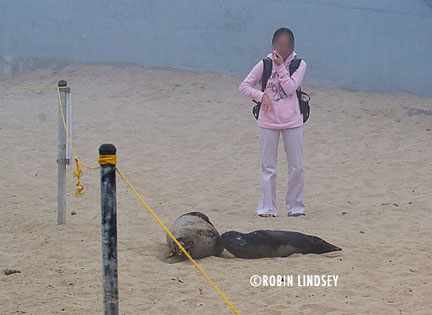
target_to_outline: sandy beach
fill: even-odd
[[[21,86],[52,86],[62,79],[67,80],[72,90],[74,110],[74,145],[82,161],[96,167],[99,145],[112,142],[118,149],[118,167],[167,226],[183,213],[195,211],[205,212],[220,233],[231,230],[246,232],[262,229],[282,229],[315,235],[343,248],[342,252],[249,260],[235,258],[225,250],[221,257],[202,258],[198,263],[241,314],[430,314],[432,307],[432,212],[432,116],[423,114],[407,115],[410,109],[432,110],[432,99],[406,94],[354,92],[308,85],[302,87],[311,97],[311,117],[304,127],[305,217],[288,218],[283,210],[288,177],[282,140],[279,144],[277,200],[280,216],[276,218],[259,218],[254,214],[260,197],[260,149],[256,121],[251,113],[253,103],[237,91],[243,77],[165,69],[92,65],[74,65],[59,69],[34,71],[6,81]],[[0,314],[102,314],[102,288],[99,170],[85,170],[81,181],[85,188],[85,196],[75,197],[74,167],[67,167],[67,225],[57,225],[57,95],[55,90],[25,91],[0,86],[0,201]],[[190,262],[171,264],[166,260],[167,248],[164,231],[121,179],[117,178],[119,281],[120,314],[232,314],[231,310]],[[249,277],[257,275],[338,275],[337,287],[252,287]],[[4,269],[15,269],[21,272],[5,276]]]

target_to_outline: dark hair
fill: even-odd
[[[290,37],[292,41],[292,45],[294,49],[294,36],[292,31],[288,28],[286,28],[282,27],[282,28],[277,29],[274,34],[272,40],[272,45],[274,45],[277,39],[282,35],[286,35]]]

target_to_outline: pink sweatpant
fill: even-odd
[[[276,196],[276,176],[278,145],[280,133],[282,133],[288,168],[288,187],[286,197],[286,207],[287,213],[305,213],[304,194],[304,175],[302,161],[302,136],[303,126],[298,127],[283,129],[271,129],[259,127],[259,134],[261,145],[262,160],[261,163],[261,186],[262,196],[257,209],[257,214],[270,214],[277,215]]]

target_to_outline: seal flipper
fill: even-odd
[[[184,255],[186,258],[186,254],[185,256],[184,253],[174,242],[174,246],[169,253],[170,254],[166,257],[169,258],[175,256],[180,256]],[[181,238],[179,238],[177,239],[181,246],[186,250],[189,255],[191,255],[191,248],[193,244],[193,241],[186,242]]]

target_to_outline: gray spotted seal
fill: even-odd
[[[320,254],[335,251],[341,251],[342,249],[325,241],[318,237],[297,232],[274,230],[259,230],[245,234],[234,231],[229,231],[222,234],[221,237],[224,247],[233,255],[240,258],[253,258],[276,257],[286,257],[294,253],[300,253],[304,254],[311,253]]]
[[[219,233],[210,221],[208,217],[202,213],[198,212],[190,212],[179,216],[169,230],[189,254],[192,258],[196,259],[221,254],[224,249]],[[170,252],[168,257],[179,256],[185,257],[183,252],[175,243],[167,233],[166,238]]]

